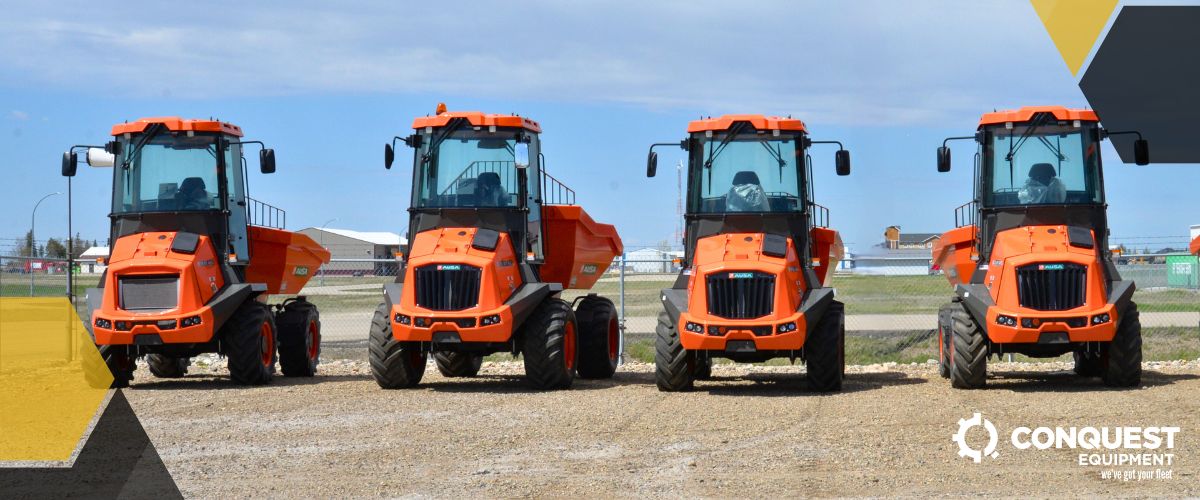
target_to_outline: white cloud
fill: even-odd
[[[16,110],[12,110],[14,111],[10,111],[10,117],[16,120],[21,121],[26,121],[31,117],[27,112]]]
[[[27,3],[10,8],[0,27],[0,76],[23,84],[70,88],[109,95],[149,94],[199,98],[316,93],[427,93],[574,102],[610,102],[713,114],[736,111],[792,113],[813,121],[855,124],[933,124],[956,115],[1007,104],[1075,98],[1074,85],[1031,7],[1025,2],[820,2],[700,3],[687,1],[630,3],[545,1],[446,5],[379,2],[368,8],[335,8],[324,2],[295,2],[273,9],[254,4],[150,4],[99,8],[90,3]],[[1045,96],[1046,88],[1064,88],[1068,91]]]

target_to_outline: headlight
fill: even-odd
[[[1097,315],[1092,318],[1092,324],[1097,325],[1109,322],[1110,318],[1109,314],[1105,313],[1103,314]]]
[[[792,322],[781,324],[777,326],[777,333],[787,333],[795,331],[797,328],[796,323]]]
[[[998,315],[996,320],[997,324],[1006,326],[1015,327],[1017,324],[1016,318],[1011,316],[1003,315]]]

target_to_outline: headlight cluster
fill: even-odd
[[[1017,325],[1017,321],[1015,317],[1004,315],[998,315],[995,323],[1005,326],[1014,327]]]
[[[394,321],[402,325],[407,325],[411,324],[411,317],[406,315],[400,314],[395,314]]]
[[[1106,323],[1111,320],[1110,315],[1106,313],[1097,315],[1092,318],[1092,324],[1095,325]]]
[[[119,331],[129,331],[132,329],[132,325],[130,322],[122,321],[115,321],[115,329]]]
[[[185,318],[180,321],[180,327],[186,327],[195,326],[201,324],[201,316],[193,316]]]
[[[105,319],[97,318],[94,323],[95,327],[106,329],[112,329],[112,321]]]
[[[487,326],[499,324],[501,321],[500,315],[490,315],[482,318],[481,323],[482,326]]]
[[[796,322],[790,322],[788,323],[781,324],[777,326],[777,333],[787,333],[791,332],[796,331],[797,327]]]
[[[431,326],[433,322],[431,318],[419,317],[414,320],[415,327],[427,327]]]
[[[690,332],[697,333],[703,333],[704,329],[702,325],[690,321],[685,324],[685,329]]]

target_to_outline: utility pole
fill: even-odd
[[[35,205],[32,212],[31,217],[30,244],[30,248],[29,252],[30,256],[29,266],[30,276],[30,297],[34,297],[34,274],[33,263],[34,249],[36,246],[35,227],[36,217],[36,212],[41,203],[48,198],[57,195],[61,195],[61,192],[55,192],[46,195],[39,200]]]

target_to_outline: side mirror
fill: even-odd
[[[394,161],[395,155],[394,149],[391,144],[385,144],[385,169],[390,169]]]
[[[86,157],[85,159],[89,166],[96,167],[113,167],[115,163],[115,155],[107,152],[99,148],[88,148]]]
[[[1138,139],[1134,141],[1134,152],[1135,164],[1141,166],[1150,164],[1148,140],[1143,139]]]
[[[518,169],[526,169],[529,165],[529,153],[528,144],[523,142],[516,142],[514,149],[515,167]]]
[[[848,150],[841,149],[835,153],[836,174],[840,176],[848,176],[851,171],[850,154]]]
[[[61,174],[65,177],[72,177],[76,175],[77,161],[77,154],[71,151],[63,153],[61,168]]]
[[[937,149],[937,168],[938,172],[949,172],[951,169],[951,153],[949,148],[945,146],[942,146]]]
[[[260,171],[264,174],[270,174],[276,172],[276,166],[275,157],[273,149],[265,148],[260,151]]]
[[[647,165],[647,177],[654,177],[656,174],[658,156],[656,152],[652,151],[648,154]]]

